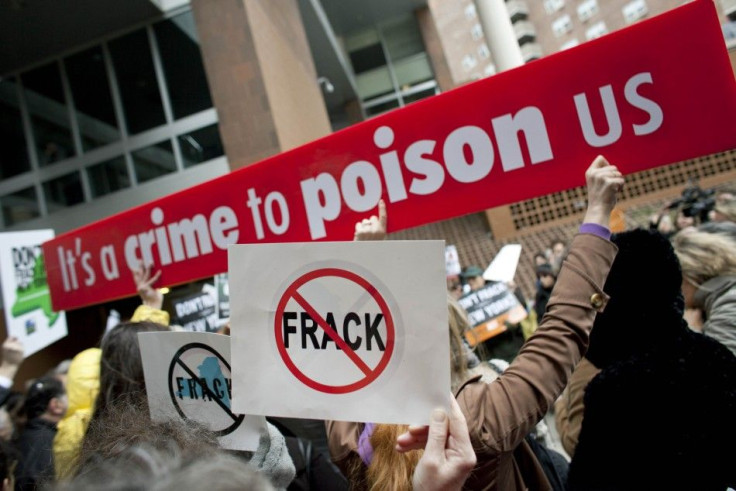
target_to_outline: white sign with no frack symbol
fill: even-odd
[[[202,424],[216,433],[223,448],[252,451],[258,447],[260,434],[265,430],[265,418],[261,416],[252,416],[235,413],[232,409],[232,369],[230,361],[230,337],[211,333],[169,332],[147,332],[138,334],[152,421],[164,421],[174,419],[192,420]]]
[[[443,241],[387,241],[366,242],[237,245],[229,247],[229,272],[231,303],[231,330],[233,353],[233,409],[249,414],[388,423],[426,423],[432,408],[447,405],[449,396],[449,346]]]

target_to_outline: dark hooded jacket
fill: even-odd
[[[642,489],[693,490],[722,490],[736,485],[736,426],[732,424],[736,409],[736,358],[721,344],[689,329],[683,318],[684,303],[680,289],[682,277],[679,263],[669,242],[656,231],[635,230],[617,235],[612,240],[620,248],[604,288],[611,297],[607,309],[596,318],[587,355],[588,360],[602,370],[585,389],[583,420],[578,442],[570,467],[568,484],[571,490],[635,490]]]

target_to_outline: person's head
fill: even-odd
[[[534,255],[534,259],[535,267],[548,263],[548,259],[545,253],[543,252],[538,252]]]
[[[553,258],[557,259],[561,258],[565,255],[566,251],[566,243],[560,239],[556,239],[551,242],[550,248]]]
[[[52,376],[45,376],[33,381],[26,394],[24,406],[24,413],[29,421],[36,418],[41,418],[53,422],[57,422],[61,420],[66,412],[68,405],[66,394],[63,384],[56,378]]]
[[[638,229],[611,236],[619,250],[612,265],[603,290],[611,297],[604,310],[596,315],[590,338],[590,344],[586,357],[600,369],[660,343],[688,329],[683,319],[684,305],[681,291],[682,275],[679,262],[669,241],[656,231]]]
[[[162,331],[169,331],[168,327],[154,322],[145,321],[141,322],[126,322],[118,325],[107,333],[102,340],[101,347],[100,377],[99,392],[95,405],[94,416],[96,417],[110,406],[118,402],[137,403],[146,400],[145,382],[137,335],[141,332]]]
[[[461,276],[465,282],[469,285],[472,292],[481,288],[485,285],[485,281],[482,276],[484,271],[479,267],[474,265],[468,267],[462,272]]]
[[[677,214],[675,224],[677,230],[683,230],[696,225],[695,217],[686,215],[684,211],[680,209]]]
[[[713,278],[726,275],[736,275],[736,242],[725,235],[708,233],[701,231],[694,230],[678,233],[673,240],[674,249],[681,264],[683,273],[682,289],[687,307],[694,307],[694,295],[700,285]]]
[[[120,404],[111,409],[98,419],[91,422],[78,460],[79,464],[71,481],[59,484],[56,489],[71,490],[157,490],[178,491],[182,489],[229,489],[268,490],[273,489],[267,479],[248,466],[244,460],[226,454],[219,446],[216,435],[211,431],[191,421],[173,420],[162,422],[151,422],[146,407]]]
[[[716,196],[714,208],[712,211],[711,220],[718,222],[736,222],[736,196],[731,192],[721,192]]]
[[[549,290],[554,286],[556,279],[552,266],[548,263],[544,263],[544,264],[537,266],[536,273],[538,279],[542,288]]]

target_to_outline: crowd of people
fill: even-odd
[[[144,267],[133,273],[142,303],[131,319],[106,331],[98,347],[84,350],[52,372],[28,384],[24,395],[10,390],[24,355],[19,340],[10,337],[3,343],[0,370],[0,474],[3,490],[61,489],[160,490],[202,489],[513,490],[723,490],[736,487],[736,456],[730,445],[736,431],[730,420],[736,412],[736,238],[733,233],[734,195],[719,194],[712,224],[690,224],[669,238],[654,227],[610,234],[609,218],[625,180],[617,168],[599,156],[586,171],[588,206],[578,235],[569,243],[557,240],[534,258],[538,281],[533,302],[528,302],[513,284],[510,288],[536,320],[533,332],[525,332],[511,357],[505,360],[468,343],[465,335],[472,327],[458,300],[457,284],[449,286],[447,300],[451,369],[451,407],[433,410],[428,427],[337,421],[296,424],[270,417],[255,452],[222,450],[214,432],[188,420],[151,422],[137,333],[168,330],[169,316],[162,308],[163,296],[154,286],[160,275]],[[355,240],[385,239],[388,217],[382,200],[377,214],[356,224]],[[541,420],[552,410],[566,455],[547,447],[539,436]],[[484,287],[481,268],[469,266],[461,276],[470,291]]]

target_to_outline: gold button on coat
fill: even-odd
[[[593,307],[597,309],[601,307],[603,307],[602,306],[604,302],[604,298],[601,294],[597,293],[595,293],[590,297],[590,302]]]

